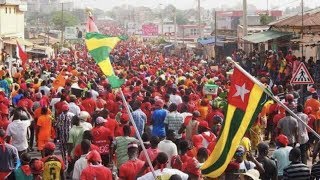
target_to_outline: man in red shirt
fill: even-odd
[[[61,100],[54,105],[55,113],[55,117],[58,117],[64,110],[63,111],[63,106],[66,105],[68,106],[68,104],[66,100],[66,97],[61,95],[60,99]]]
[[[83,106],[84,110],[88,112],[91,116],[92,115],[94,111],[95,111],[97,107],[96,102],[92,97],[92,96],[91,92],[86,92],[86,99],[83,100],[81,104]]]
[[[138,173],[140,169],[144,166],[145,162],[139,159],[138,158],[138,144],[134,142],[128,144],[128,154],[129,160],[120,166],[119,173],[119,175],[120,179],[133,180],[135,180]]]
[[[109,129],[103,126],[106,121],[103,117],[97,117],[95,124],[96,126],[91,130],[92,132],[93,138],[92,143],[98,147],[99,148],[98,152],[100,153],[102,160],[102,164],[106,166],[108,166],[108,165],[110,161],[110,149],[113,138]]]
[[[107,109],[103,109],[103,110],[99,112],[99,116],[100,116],[107,120],[104,125],[105,127],[109,129],[112,137],[114,137],[116,131],[119,125],[117,121],[116,120],[109,117],[109,111]]]
[[[115,137],[122,136],[124,135],[123,131],[123,127],[126,125],[129,125],[129,115],[126,113],[122,113],[120,117],[120,124],[116,130],[115,135]],[[133,126],[130,126],[131,130],[130,137],[134,137],[135,135],[135,130]]]
[[[88,162],[89,165],[82,171],[80,179],[83,180],[112,180],[112,174],[110,170],[101,164],[101,157],[100,155],[96,150],[89,152],[86,158],[87,158]]]

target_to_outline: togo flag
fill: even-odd
[[[109,58],[109,55],[112,50],[117,44],[121,39],[120,37],[112,37],[98,33],[94,32],[92,33],[87,33],[85,43],[86,41],[87,48],[90,54],[106,76],[110,76],[115,74],[114,73],[113,68]]]
[[[215,178],[219,177],[223,173],[235,154],[235,152],[241,141],[246,131],[251,128],[251,126],[255,121],[258,115],[261,111],[264,104],[267,100],[267,96],[259,85],[255,83],[249,78],[248,79],[249,74],[240,71],[236,65],[232,76],[230,88],[228,96],[228,104],[227,109],[226,118],[223,125],[220,136],[216,145],[210,156],[201,168],[203,175],[208,177]]]

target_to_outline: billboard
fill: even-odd
[[[78,33],[76,27],[65,27],[64,38],[68,40],[69,39],[78,39]]]
[[[157,36],[158,34],[158,25],[150,23],[151,24],[146,24],[142,25],[142,35],[145,36]]]

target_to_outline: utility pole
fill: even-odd
[[[176,14],[176,8],[174,8],[174,38],[175,46],[177,43],[177,27]]]
[[[61,47],[63,47],[64,43],[64,4],[62,1],[61,5],[62,4],[61,8],[62,6],[62,14],[61,12],[62,15],[61,20],[62,18],[61,31]]]
[[[215,35],[215,44],[214,48],[215,52],[215,60],[217,63],[217,13],[215,9],[214,14],[214,21],[215,25],[214,23]]]
[[[243,0],[243,37],[247,35],[247,28],[248,24],[247,23],[247,0]],[[244,51],[247,52],[248,48],[246,43],[243,41],[244,45]]]
[[[303,43],[304,33],[304,0],[301,0],[301,10],[302,14],[301,19],[302,17],[301,22],[301,34],[302,46],[301,55],[301,59],[304,55],[304,47]]]
[[[201,11],[200,0],[198,0],[198,27],[200,39],[202,37],[201,24]]]
[[[160,4],[160,9],[161,23],[161,35],[163,38],[164,32],[163,19],[163,12],[162,7],[161,9],[162,4]]]

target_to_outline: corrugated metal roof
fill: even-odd
[[[290,16],[271,23],[269,25],[276,27],[297,27],[301,27],[302,25],[302,16],[301,14],[297,14],[297,15]],[[303,18],[303,22],[304,26],[320,26],[320,9],[316,9],[318,10],[309,11],[304,14]]]

